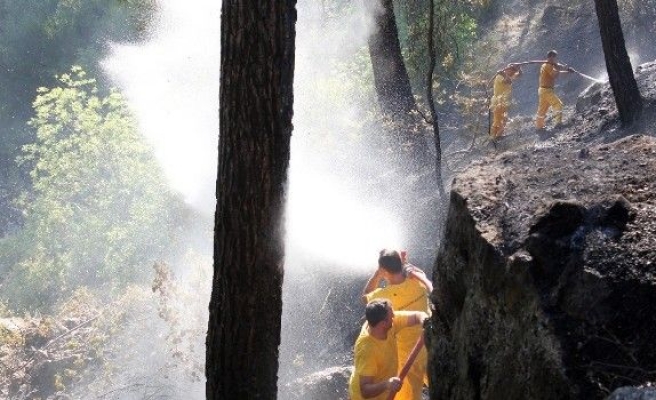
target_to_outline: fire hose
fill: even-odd
[[[408,357],[405,363],[401,369],[398,376],[401,381],[405,378],[422,348],[424,344],[424,337],[423,333],[422,333],[415,344]],[[388,396],[387,400],[393,400],[395,397],[397,392],[390,392]]]
[[[510,64],[519,65],[538,64],[542,64],[546,63],[558,66],[563,66],[562,64],[554,63],[547,60],[531,60],[527,61],[515,63]],[[605,81],[600,80],[578,71],[574,68],[568,67],[568,70],[575,73],[584,78],[595,82],[602,83]],[[498,70],[497,74],[500,72]]]
[[[537,64],[544,64],[546,63],[561,67],[565,66],[564,65],[553,62],[546,60],[530,60],[521,62],[512,63],[508,64],[518,66],[522,65]],[[571,67],[567,67],[567,71],[575,73],[580,76],[588,80],[592,81],[596,83],[603,83],[604,81],[595,78],[589,75],[583,73]],[[503,70],[503,68],[495,73],[494,77],[490,80],[486,86],[486,96],[488,99],[489,104],[489,95],[487,95],[487,91],[488,87],[491,83],[496,75],[500,74]],[[490,131],[492,120],[491,109],[490,111],[488,105],[488,132]],[[496,143],[495,146],[496,149]]]

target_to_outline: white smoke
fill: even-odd
[[[314,304],[318,299],[306,297],[313,293],[320,296],[301,275],[305,269],[329,265],[330,271],[362,276],[375,267],[378,251],[384,247],[397,247],[404,236],[390,212],[371,201],[377,195],[369,193],[365,201],[361,195],[361,169],[385,169],[369,156],[365,143],[346,147],[345,140],[352,132],[362,113],[360,99],[316,95],[329,89],[322,85],[328,80],[335,84],[334,73],[337,65],[361,57],[367,57],[366,42],[373,23],[366,11],[352,4],[350,10],[336,18],[329,18],[329,2],[299,0],[298,5],[294,82],[294,130],[292,138],[287,213],[287,238],[284,298],[304,296],[305,304]],[[181,192],[189,203],[203,211],[210,223],[214,208],[217,161],[220,60],[220,2],[213,0],[160,0],[161,18],[151,40],[147,44],[114,46],[113,54],[103,65],[121,88],[138,119],[140,128],[155,147],[158,158],[173,188]],[[315,327],[299,325],[299,310],[290,309],[291,302],[285,300],[281,350],[281,373],[289,368],[290,353],[299,342],[298,336]],[[206,305],[210,299],[198,299]]]
[[[330,97],[321,102],[317,93],[326,88],[321,85],[330,79],[336,65],[366,54],[367,39],[373,27],[373,20],[367,14],[376,10],[369,6],[361,9],[352,4],[350,12],[332,19],[326,15],[332,10],[326,8],[325,2],[299,1],[294,79],[294,132],[292,142],[287,213],[287,269],[298,268],[300,260],[315,259],[330,263],[337,268],[354,268],[360,272],[375,265],[378,250],[384,247],[396,247],[401,244],[402,234],[397,223],[388,211],[375,204],[363,202],[357,191],[360,171],[365,163],[375,162],[368,157],[366,145],[359,143],[360,148],[344,149],[341,145],[351,131],[363,105],[350,98]],[[340,156],[340,152],[349,152],[347,157]]]
[[[114,46],[111,57],[104,62],[105,68],[121,89],[138,119],[141,131],[155,147],[156,155],[173,188],[183,194],[187,202],[208,214],[213,214],[215,206],[215,184],[217,165],[220,50],[220,2],[209,0],[160,0],[160,16],[151,40],[144,44]]]

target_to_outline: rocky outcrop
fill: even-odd
[[[656,388],[650,387],[643,388],[627,387],[623,387],[614,391],[608,398],[608,400],[656,400]]]
[[[656,184],[656,141],[652,136],[632,135],[612,143],[593,145],[582,140],[505,153],[489,160],[477,162],[454,180],[444,235],[433,271],[435,311],[428,336],[431,397],[437,399],[603,399],[617,388],[656,380]],[[653,133],[653,127],[645,127],[645,133]],[[573,126],[580,133],[585,127]]]
[[[290,400],[312,399],[313,400],[348,400],[349,396],[348,391],[348,383],[352,371],[352,367],[331,367],[299,378],[283,386],[279,398]]]

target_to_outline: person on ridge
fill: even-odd
[[[407,262],[405,253],[401,254],[395,250],[384,249],[379,252],[378,268],[369,279],[363,290],[362,302],[368,303],[376,299],[386,298],[390,300],[394,309],[400,311],[412,311],[430,313],[429,302],[429,294],[432,290],[432,284],[423,271]],[[423,387],[426,380],[427,356],[427,348],[423,347],[412,366],[407,376],[407,384],[403,385],[394,400],[421,400]],[[397,340],[397,347],[398,371],[402,368],[413,348],[423,331],[422,326],[417,326],[400,330],[396,336]],[[380,287],[383,281],[387,283],[385,287]]]
[[[554,88],[556,79],[560,73],[571,72],[574,70],[566,65],[557,63],[556,60],[558,53],[554,50],[550,50],[547,54],[547,59],[542,65],[540,69],[539,79],[538,100],[538,106],[535,124],[537,129],[541,130],[545,129],[545,120],[549,107],[553,109],[557,127],[562,123],[562,113],[563,103],[554,92]]]
[[[405,386],[398,375],[397,369],[398,365],[396,349],[398,332],[403,330],[410,326],[421,326],[428,315],[423,312],[394,311],[389,299],[376,299],[367,304],[365,308],[366,321],[363,326],[354,346],[354,369],[349,382],[349,390],[350,400],[359,400],[363,399],[384,400],[392,393]],[[398,394],[394,399],[398,399]]]
[[[512,82],[522,74],[521,68],[518,64],[512,63],[496,73],[493,83],[493,95],[490,104],[490,108],[493,117],[490,132],[490,136],[494,139],[498,138],[502,136],[508,119],[508,110],[511,104]]]

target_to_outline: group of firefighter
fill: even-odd
[[[354,366],[349,385],[350,400],[372,399],[379,400],[421,400],[424,387],[427,383],[427,353],[423,340],[423,324],[430,314],[429,296],[432,291],[432,283],[421,269],[407,262],[407,252],[385,249],[379,253],[378,266],[365,285],[362,294],[362,301],[365,305],[365,320],[354,346]]]
[[[545,130],[545,119],[550,107],[553,112],[556,126],[562,125],[562,114],[563,104],[554,91],[555,82],[560,73],[575,72],[572,68],[556,62],[558,54],[555,50],[550,50],[547,54],[547,59],[542,61],[539,76],[538,105],[535,123],[536,130]],[[521,65],[534,62],[512,63],[496,73],[493,82],[493,95],[490,102],[490,111],[492,115],[492,121],[489,134],[493,140],[503,135],[508,118],[508,111],[511,101],[512,82],[522,74]]]
[[[378,267],[365,285],[361,298],[365,306],[365,319],[354,347],[354,367],[349,384],[350,400],[372,399],[377,400],[421,400],[424,388],[427,384],[427,353],[423,340],[423,324],[431,312],[429,296],[432,291],[432,283],[423,271],[407,262],[407,253],[384,248],[379,254]],[[545,118],[549,109],[553,109],[556,125],[561,124],[563,103],[554,92],[554,85],[559,74],[565,72],[578,72],[567,66],[556,62],[557,52],[551,49],[546,60],[521,63],[512,63],[496,73],[494,80],[494,90],[490,108],[493,118],[489,133],[494,140],[503,135],[511,99],[512,81],[522,74],[521,64],[541,63],[538,94],[539,100],[535,124],[537,129],[545,129]]]

